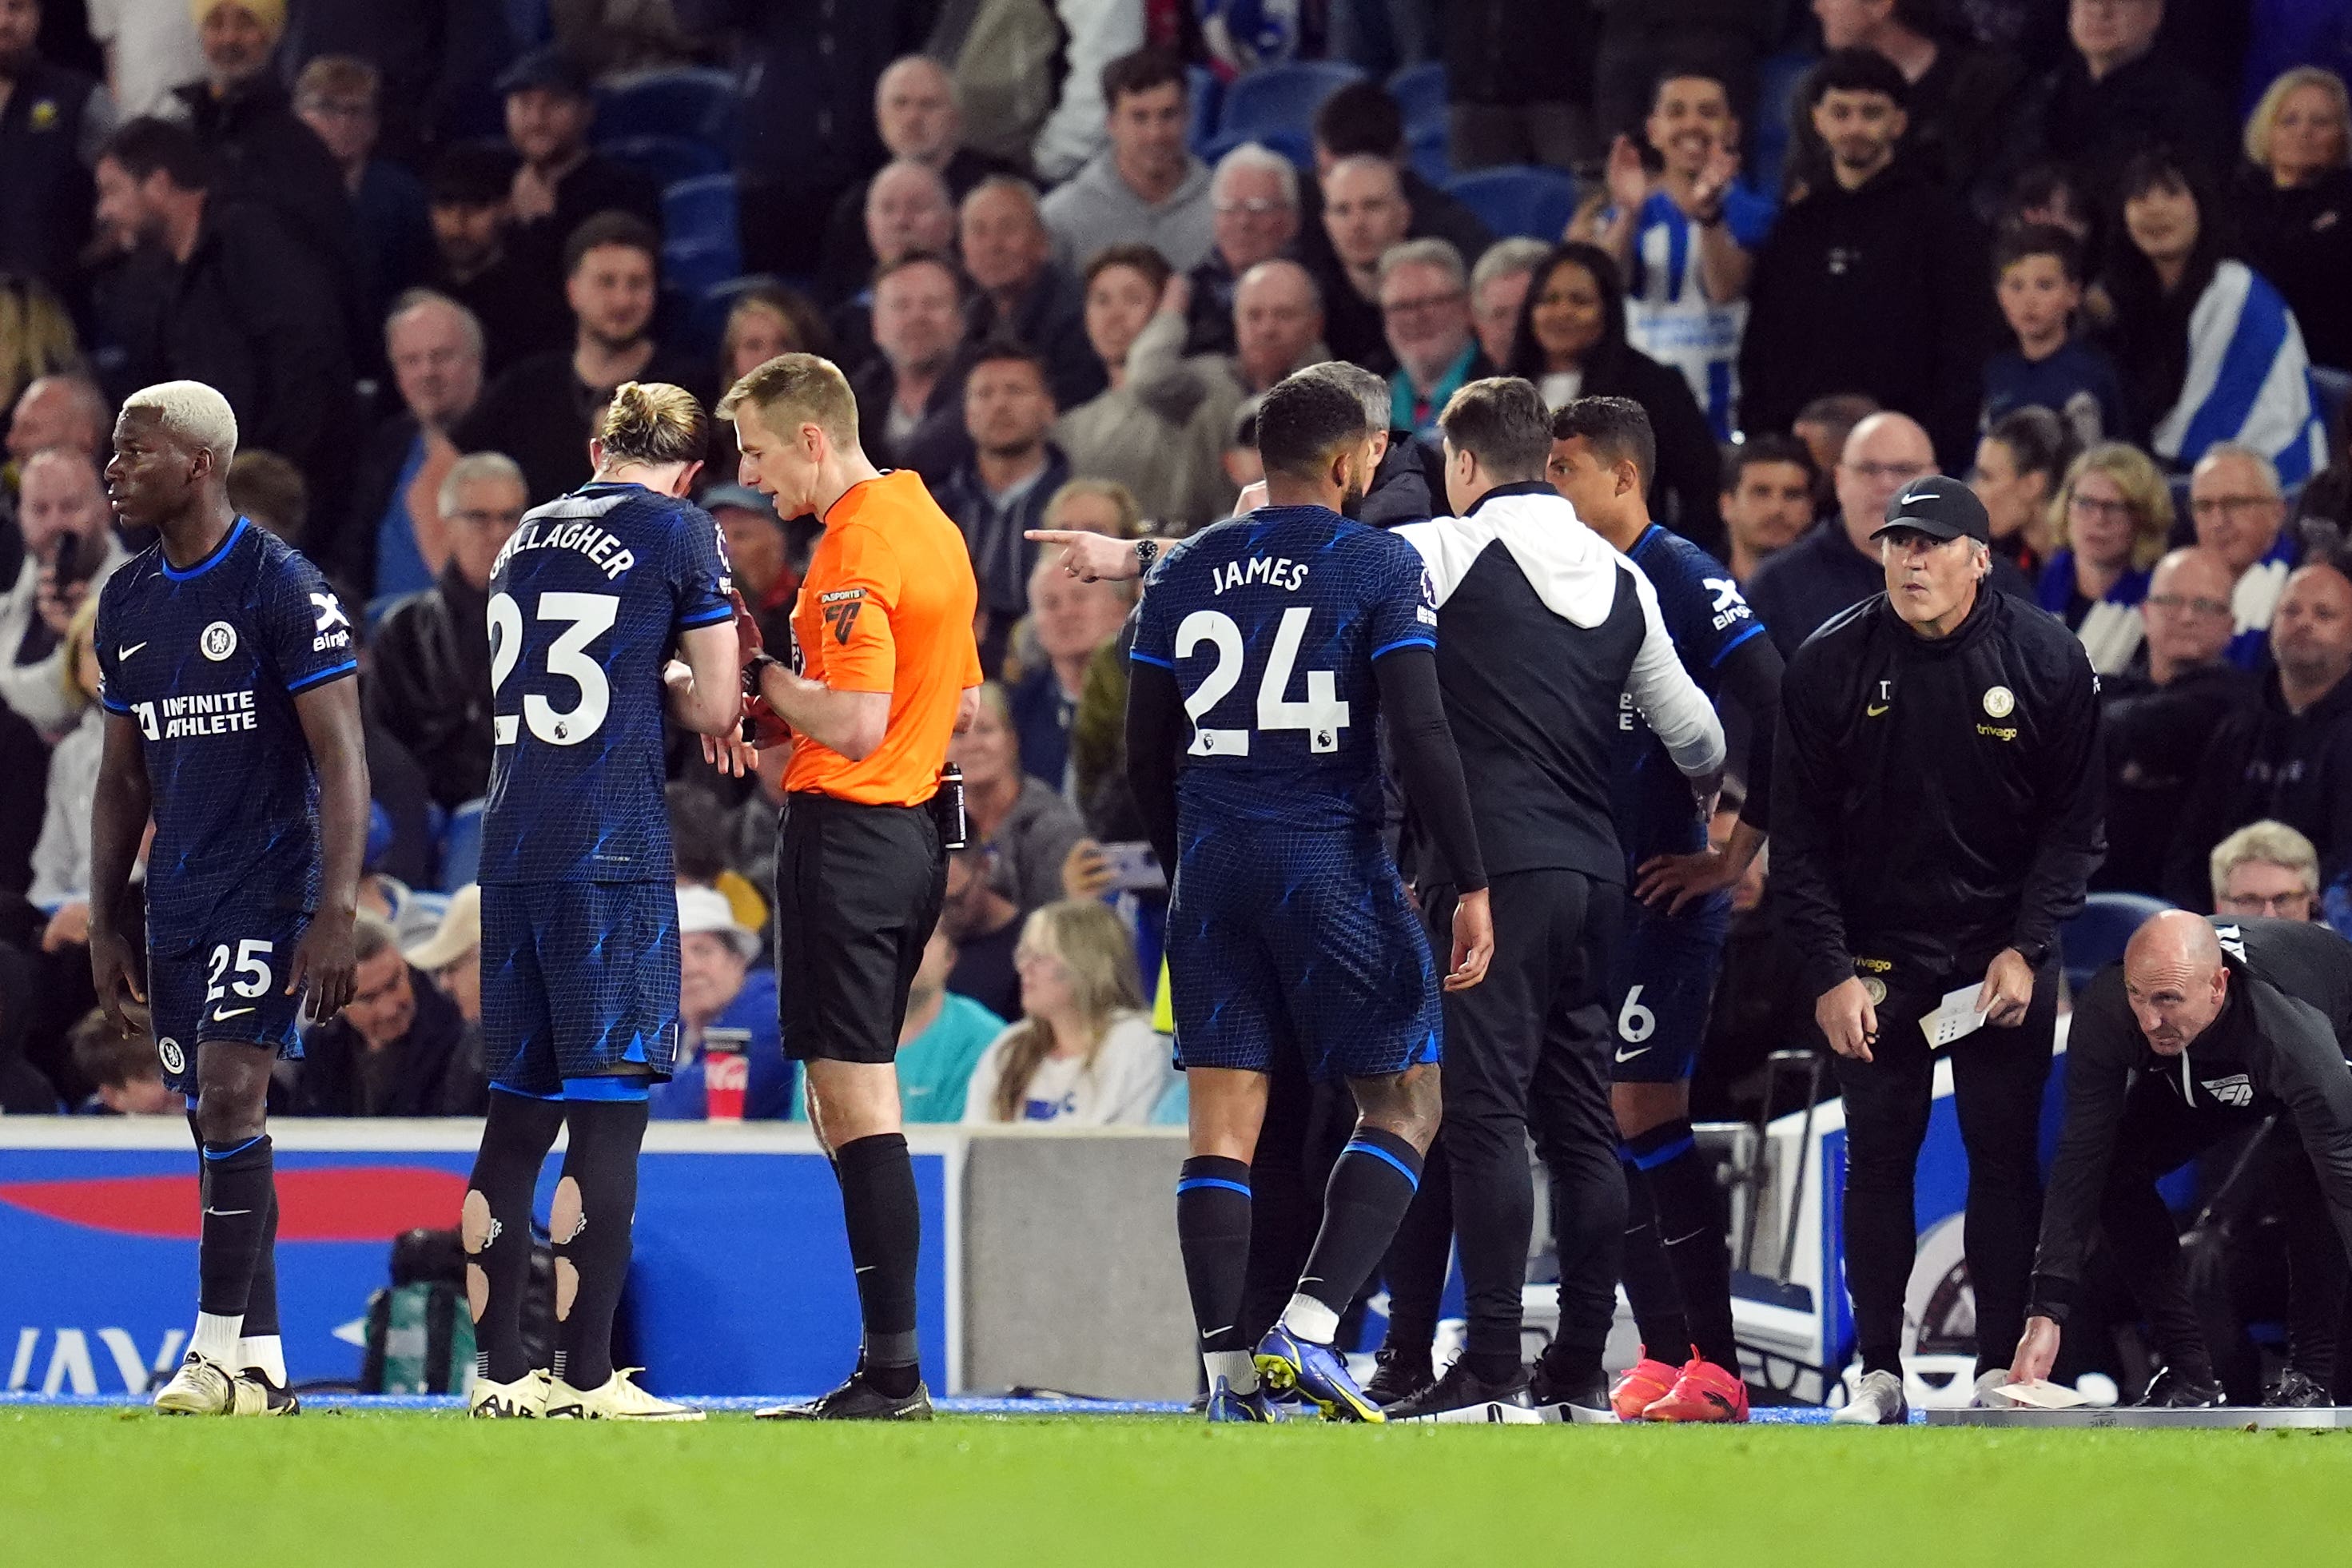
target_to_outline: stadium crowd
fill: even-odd
[[[849,373],[868,452],[919,474],[964,533],[980,586],[982,711],[957,742],[974,840],[952,857],[945,916],[914,981],[898,1068],[908,1121],[1181,1121],[1185,1101],[1154,1022],[1164,888],[1135,865],[1144,830],[1121,763],[1132,584],[1074,581],[1023,537],[1037,527],[1178,538],[1227,515],[1255,479],[1255,399],[1293,370],[1336,357],[1381,377],[1391,440],[1361,515],[1384,527],[1445,510],[1437,416],[1467,381],[1522,375],[1547,399],[1630,397],[1656,432],[1651,514],[1725,563],[1783,654],[1884,583],[1874,532],[1896,493],[1929,474],[1965,476],[1991,517],[1997,586],[2063,620],[2101,675],[2108,853],[2092,885],[2199,909],[2326,921],[2352,934],[2352,114],[2324,37],[2176,0],[1822,0],[1799,5],[1477,0],[1331,0],[1322,37],[1234,30],[1225,5],[1145,0],[874,0],[852,9],[707,0],[385,6],[364,0],[0,0],[0,397],[9,408],[0,547],[0,1110],[170,1111],[149,1043],[114,1038],[89,1010],[89,826],[102,724],[92,643],[98,586],[146,542],[110,524],[104,477],[115,405],[152,381],[201,379],[229,397],[241,430],[231,499],[318,562],[362,620],[372,819],[355,998],[283,1067],[271,1109],[298,1116],[479,1113],[479,903],[467,876],[491,755],[488,581],[523,513],[588,479],[587,433],[622,382],[674,382],[706,400],[780,352],[822,352]],[[671,750],[688,1069],[656,1095],[656,1116],[701,1118],[711,1037],[750,1057],[747,1116],[803,1115],[795,1071],[779,1055],[770,880],[785,752],[740,782],[712,774],[682,733]],[[1759,864],[1742,887],[1698,1100],[1719,1114],[1766,1054],[1806,1033]],[[699,484],[745,597],[778,647],[818,527],[740,484],[723,425]]]

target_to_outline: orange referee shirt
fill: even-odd
[[[836,690],[891,694],[886,739],[874,752],[856,762],[804,736],[798,739],[783,781],[786,791],[814,792],[862,804],[916,805],[934,795],[962,690],[982,682],[973,630],[978,592],[964,538],[912,470],[895,470],[855,486],[830,508],[791,617],[802,675]]]

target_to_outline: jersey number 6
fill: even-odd
[[[1306,672],[1307,700],[1292,701],[1285,696],[1312,610],[1297,605],[1284,611],[1257,691],[1257,730],[1266,731],[1296,729],[1307,731],[1311,752],[1321,753],[1338,750],[1339,732],[1349,724],[1349,704],[1337,699],[1335,674],[1325,669]],[[1251,730],[1202,728],[1200,721],[1239,683],[1246,659],[1242,632],[1233,618],[1221,611],[1203,609],[1191,612],[1179,626],[1174,647],[1175,657],[1185,659],[1204,640],[1213,645],[1217,661],[1183,705],[1196,730],[1189,755],[1249,755]]]
[[[546,651],[548,673],[572,681],[580,690],[579,701],[569,710],[557,710],[546,698],[533,692],[524,697],[521,715],[501,714],[494,719],[494,742],[498,746],[517,743],[520,725],[525,722],[535,738],[557,745],[576,745],[595,734],[610,708],[610,689],[604,668],[585,653],[586,646],[614,625],[620,602],[615,595],[548,591],[538,597],[537,615],[542,622],[569,623]],[[510,594],[499,593],[488,604],[488,622],[492,648],[492,684],[494,696],[519,662],[522,652],[522,611]]]

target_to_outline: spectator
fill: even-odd
[[[1187,271],[1206,258],[1213,243],[1213,226],[1209,169],[1185,148],[1189,90],[1182,66],[1172,56],[1146,47],[1115,60],[1103,69],[1102,81],[1110,144],[1044,200],[1042,213],[1063,264],[1075,268],[1109,245],[1134,241],[1153,246],[1177,271]]]
[[[2066,165],[2044,162],[2030,167],[2013,181],[2000,210],[1995,226],[2000,230],[2040,226],[2055,227],[2072,236],[2078,246],[2087,245],[2093,237],[2095,208],[2077,174]]]
[[[1060,871],[1070,848],[1085,833],[1075,809],[1050,785],[1024,773],[1015,729],[1003,687],[992,681],[982,686],[979,712],[971,729],[951,740],[948,757],[963,768],[971,837],[984,857],[987,882],[1025,915],[1061,897]]]
[[[2352,302],[2343,298],[2342,280],[2352,274],[2352,110],[2342,79],[2327,70],[2300,66],[2273,81],[2247,121],[2244,146],[2250,163],[2239,182],[2236,205],[2248,263],[2276,288],[2291,308],[2315,363],[2352,369]]]
[[[1408,240],[1391,247],[1379,265],[1379,300],[1389,347],[1398,368],[1391,374],[1391,404],[1385,428],[1419,434],[1432,431],[1447,402],[1465,383],[1495,374],[1473,335],[1467,277],[1461,257],[1443,239]]]
[[[141,313],[129,351],[129,376],[134,385],[180,378],[199,381],[222,392],[236,416],[240,444],[278,452],[299,464],[319,494],[341,493],[353,383],[339,286],[274,216],[252,205],[213,200],[208,160],[193,136],[182,127],[148,118],[131,121],[110,138],[97,167],[99,224],[159,250],[170,278],[163,298]],[[297,123],[289,133],[318,147],[312,132]]]
[[[1580,213],[1570,233],[1607,251],[1629,285],[1627,338],[1639,350],[1682,372],[1706,411],[1717,441],[1729,439],[1734,425],[1737,362],[1754,253],[1774,222],[1774,204],[1739,184],[1738,129],[1724,83],[1709,76],[1683,72],[1665,75],[1658,82],[1643,133],[1663,166],[1654,180],[1631,140],[1620,135],[1611,148],[1605,195]]]
[[[2133,156],[2151,147],[2172,147],[2210,174],[2223,168],[2234,137],[2227,109],[2207,81],[2156,47],[2166,0],[2069,0],[2068,16],[2069,53],[2043,84],[2021,129],[2022,140],[2053,160],[2071,165],[2097,211],[2116,197],[2120,172]]]
[[[667,383],[699,392],[702,365],[657,343],[651,334],[657,297],[658,238],[651,228],[625,212],[605,212],[583,223],[565,246],[565,298],[576,321],[573,347],[520,360],[489,385],[474,411],[453,427],[453,440],[464,451],[500,451],[514,458],[526,477],[532,505],[571,491],[591,478],[587,445],[596,419],[616,386],[630,381]]]
[[[1109,138],[1106,127],[1108,68],[1147,44],[1146,0],[1053,0],[1044,25],[1053,37],[1039,58],[1059,52],[1066,68],[1028,151],[1030,163],[1042,180],[1057,184],[1068,180],[1100,153]]]
[[[1852,432],[1866,417],[1882,410],[1875,399],[1863,394],[1834,394],[1814,398],[1799,409],[1790,433],[1805,446],[1820,475],[1827,479],[1835,470]]]
[[[1727,84],[1735,110],[1748,119],[1757,96],[1757,63],[1779,39],[1788,13],[1798,8],[1746,4],[1741,0],[1643,0],[1643,4],[1604,5],[1594,71],[1595,121],[1603,137],[1639,125],[1656,79],[1669,68],[1699,70]],[[1598,162],[1597,144],[1586,162]]]
[[[1832,393],[1861,392],[1918,420],[1931,434],[1936,451],[1958,455],[1973,446],[1981,359],[1988,343],[1983,240],[1957,200],[1897,153],[1909,89],[1899,70],[1874,51],[1848,49],[1827,56],[1807,79],[1798,106],[1830,152],[1824,177],[1791,203],[1758,250],[1749,288],[1750,317],[1738,358],[1744,428],[1786,429],[1807,400]]]
[[[1706,419],[1683,376],[1631,346],[1626,338],[1626,303],[1613,262],[1597,247],[1571,240],[1555,247],[1535,273],[1504,373],[1536,382],[1549,408],[1580,396],[1624,396],[1641,405],[1649,416],[1656,437],[1657,470],[1651,482],[1650,507],[1655,519],[1719,557],[1726,552],[1718,508],[1720,457]]]
[[[758,491],[740,485],[726,483],[706,492],[700,503],[720,527],[732,584],[741,594],[760,625],[764,646],[781,650],[792,647],[789,617],[796,598],[805,558],[795,561],[784,525],[777,519],[772,502]]]
[[[45,951],[87,943],[90,881],[91,817],[105,731],[105,711],[97,700],[100,677],[93,640],[97,600],[88,597],[69,623],[61,648],[60,679],[66,700],[77,710],[72,728],[60,738],[49,755],[44,815],[31,859],[32,879],[25,900],[50,918],[41,939]]]
[[[532,255],[519,255],[509,242],[513,158],[501,148],[480,144],[462,144],[446,150],[433,165],[427,197],[435,255],[426,270],[427,286],[471,310],[483,333],[482,373],[494,378],[522,357],[561,347],[573,333],[557,268]]]
[[[37,278],[60,295],[69,292],[77,280],[80,252],[89,235],[93,194],[89,174],[100,146],[115,127],[114,101],[100,83],[79,71],[44,58],[37,43],[43,12],[40,0],[0,0],[0,110],[22,101],[22,114],[0,113],[0,275]]]
[[[987,625],[980,641],[982,668],[993,676],[1002,666],[1011,631],[1028,608],[1027,585],[1039,551],[1024,535],[1042,524],[1047,503],[1071,475],[1068,458],[1048,439],[1056,414],[1045,364],[1030,348],[1003,340],[982,346],[972,358],[963,384],[963,415],[971,452],[938,489],[940,504],[963,532],[980,586],[979,605]]]
[[[937,60],[927,55],[908,55],[892,62],[875,81],[873,113],[880,142],[893,162],[921,164],[940,177],[950,204],[962,201],[985,177],[1013,173],[1014,164],[964,144],[962,117],[955,78]],[[879,261],[889,259],[868,241],[868,181],[859,181],[835,201],[824,233],[821,277],[827,298],[843,298],[861,289]],[[947,238],[929,236],[919,242],[919,248],[946,250]]]
[[[193,0],[205,66],[202,77],[174,89],[175,115],[193,131],[211,166],[211,190],[225,203],[251,202],[273,211],[294,243],[308,248],[325,268],[348,325],[357,325],[363,260],[353,210],[334,155],[294,110],[291,99],[273,70],[273,58],[287,18],[285,0]]]
[[[690,36],[731,43],[739,92],[733,163],[740,184],[739,209],[746,270],[806,278],[816,271],[825,228],[818,219],[886,158],[876,125],[877,83],[889,63],[920,47],[937,8],[926,0],[860,0],[855,5],[778,5],[770,0],[670,0],[677,20]]]
[[[2325,432],[2310,390],[2305,345],[2294,314],[2272,285],[2231,254],[2210,184],[2199,167],[2164,151],[2137,155],[2126,164],[2120,180],[2122,216],[2103,284],[2114,313],[2110,334],[2126,403],[2148,432],[2145,446],[2175,468],[2189,468],[2217,441],[2241,442],[2262,452],[2287,479],[2300,483],[2327,460]]]
[[[1444,8],[1449,110],[1448,161],[1455,169],[1473,170],[1498,164],[1537,163],[1569,171],[1594,161],[1601,142],[1595,133],[1591,62],[1597,39],[1589,13],[1576,5],[1513,4],[1511,0],[1451,0]]]
[[[1992,552],[2005,557],[2030,577],[2036,575],[2055,549],[2053,500],[2081,447],[2065,424],[2047,407],[2025,405],[1996,421],[1979,443],[1969,484],[1989,514]]]
[[[874,287],[874,325],[877,351],[851,377],[865,450],[881,466],[914,468],[929,484],[940,486],[970,452],[963,407],[964,345],[967,321],[963,276],[940,254],[920,250],[882,266]]]
[[[1190,309],[1184,353],[1229,353],[1233,350],[1233,300],[1240,279],[1252,266],[1288,252],[1300,233],[1300,194],[1297,169],[1286,158],[1253,141],[1232,149],[1217,163],[1211,186],[1213,213],[1213,243],[1209,255],[1189,272]]]
[[[1907,416],[1889,411],[1870,415],[1854,426],[1832,474],[1838,510],[1801,539],[1759,565],[1747,590],[1751,605],[1786,657],[1793,654],[1820,626],[1845,607],[1885,591],[1885,570],[1873,534],[1884,525],[1887,504],[1912,481],[1937,471],[1926,430]]]
[[[2225,718],[2257,700],[2254,680],[2222,658],[2230,637],[2229,568],[2211,551],[2193,548],[2173,551],[2158,563],[2138,612],[2145,637],[2128,667],[2102,679],[2102,746],[2106,775],[2106,858],[2090,885],[2160,896],[2165,886],[2166,858],[2188,791],[2200,768],[2207,743]]]
[[[1133,945],[1118,918],[1097,900],[1064,900],[1035,910],[1024,923],[1016,954],[1023,1016],[990,1044],[971,1075],[963,1120],[966,1125],[1033,1121],[1078,1126],[1146,1123],[1171,1075],[1167,1043],[1151,1029],[1137,974]]]
[[[277,454],[261,450],[239,451],[232,460],[226,485],[231,508],[260,528],[300,550],[308,547],[309,489],[299,468]]]
[[[1066,574],[1055,561],[1038,560],[1028,582],[1029,620],[1041,657],[1006,693],[1016,748],[1026,773],[1077,805],[1079,801],[1070,766],[1071,731],[1095,656],[1118,638],[1135,597],[1129,584],[1108,581],[1086,582]]]
[[[352,211],[360,265],[360,298],[369,320],[379,319],[391,300],[425,278],[434,251],[425,188],[415,174],[403,165],[374,156],[380,127],[378,71],[365,61],[349,57],[325,56],[310,60],[296,81],[293,104],[296,115],[314,132],[334,161]]]
[[[748,1075],[741,1117],[748,1121],[782,1120],[793,1111],[795,1071],[783,1057],[778,1032],[777,979],[772,969],[752,966],[760,946],[757,933],[739,924],[725,895],[708,887],[681,887],[677,893],[680,964],[677,1068],[669,1081],[653,1087],[651,1116],[663,1120],[703,1120],[707,1115],[708,1033],[713,1029],[739,1029],[749,1037],[744,1046]]]
[[[104,49],[107,77],[121,114],[127,119],[171,113],[174,88],[204,73],[206,62],[192,6],[174,0],[87,0],[90,35]]]
[[[0,276],[0,395],[12,404],[34,382],[46,375],[79,369],[80,357],[74,323],[66,307],[46,285],[34,279]]]
[[[429,974],[457,1010],[467,1029],[473,1057],[478,1064],[480,1047],[479,1030],[482,1018],[480,889],[470,882],[453,892],[432,934],[424,942],[404,951],[404,956],[411,967]]]
[[[487,1085],[461,1051],[465,1026],[457,1007],[404,959],[390,923],[363,910],[354,923],[353,949],[357,963],[352,999],[335,1018],[306,1029],[292,1093],[292,1112],[298,1116],[417,1117],[481,1114],[487,1104]]]
[[[2008,162],[2008,150],[2029,84],[2023,65],[2007,51],[1959,41],[1945,33],[1936,0],[1812,0],[1827,49],[1864,48],[1880,54],[1898,69],[1909,86],[1908,121],[1902,151],[1978,211],[1989,216],[2000,192],[1990,186]]]
[[[2129,428],[2116,366],[2103,349],[2074,335],[2075,317],[2084,299],[2080,244],[2064,229],[2037,224],[2005,231],[1994,244],[1995,294],[2012,341],[1986,361],[1980,426],[1987,429],[2014,410],[2039,406],[2063,416],[2079,444],[2123,438]]]
[[[17,526],[24,542],[24,559],[13,587],[0,602],[0,700],[46,736],[62,735],[80,719],[83,702],[63,645],[69,626],[83,605],[95,602],[98,589],[129,556],[109,530],[110,514],[98,469],[83,451],[60,447],[37,452],[23,463]]]
[[[1006,1026],[1003,1018],[974,1000],[949,990],[949,980],[958,963],[958,947],[944,929],[934,928],[912,983],[896,1059],[903,1120],[915,1123],[956,1123],[964,1120],[967,1087],[983,1053]]]
[[[1104,369],[1108,385],[1102,395],[1062,415],[1053,434],[1076,471],[1118,482],[1133,493],[1148,517],[1184,518],[1191,508],[1185,480],[1198,469],[1180,447],[1189,407],[1158,382],[1147,400],[1132,374],[1133,350],[1168,292],[1171,273],[1165,260],[1147,245],[1120,245],[1097,254],[1086,271],[1086,324],[1089,343]],[[1167,355],[1162,354],[1157,364],[1164,372]]]
[[[1332,261],[1320,274],[1325,336],[1335,355],[1385,375],[1394,368],[1379,310],[1379,273],[1381,256],[1406,237],[1411,217],[1395,165],[1374,155],[1358,155],[1339,161],[1322,176],[1322,220]]]
[[[1329,272],[1331,259],[1319,211],[1322,195],[1319,184],[1338,163],[1356,157],[1373,157],[1386,163],[1396,172],[1398,187],[1410,215],[1402,237],[1447,239],[1465,258],[1481,255],[1496,237],[1475,212],[1416,170],[1409,154],[1401,107],[1392,94],[1377,83],[1367,81],[1345,85],[1327,97],[1316,111],[1312,132],[1314,168],[1318,184],[1304,191],[1299,258],[1319,274]]]
[[[901,160],[883,168],[866,187],[865,229],[867,249],[878,258],[867,279],[913,255],[950,256],[956,235],[956,212],[945,182],[927,165]],[[873,289],[870,281],[864,281],[832,310],[828,323],[830,332],[853,363],[871,356],[873,345]]]
[[[554,47],[541,47],[516,61],[498,80],[508,141],[517,159],[509,188],[509,245],[528,266],[551,274],[561,258],[569,274],[569,246],[585,222],[604,213],[618,211],[635,217],[657,237],[660,219],[659,195],[652,180],[638,170],[592,151],[588,138],[596,112],[591,82],[579,63]]]
[[[96,384],[79,373],[44,374],[25,387],[14,405],[6,437],[7,457],[19,468],[35,452],[49,447],[64,447],[91,455],[100,463],[110,455],[110,417],[105,398]]]
[[[485,344],[483,325],[471,310],[444,295],[415,289],[395,300],[384,328],[387,356],[403,408],[373,430],[359,449],[350,511],[335,534],[307,552],[351,587],[362,604],[422,592],[434,583],[448,549],[436,500],[442,483],[460,455],[450,434],[479,405],[483,385]]]
[[[2352,689],[2344,680],[2352,668],[2352,582],[2334,566],[2322,564],[2296,570],[2280,598],[2271,648],[2275,665],[2263,679],[2262,701],[2230,713],[2215,730],[2182,809],[2168,867],[2168,894],[2185,908],[2202,909],[2210,898],[2209,853],[2230,831],[2256,820],[2274,819],[2305,833],[2317,849],[2326,918],[2341,931],[2352,919],[2345,887],[2352,872]]]
[[[2241,668],[2257,670],[2263,664],[2274,610],[2290,574],[2303,557],[2299,540],[2284,529],[2286,509],[2277,470],[2263,454],[2232,442],[2210,447],[2190,475],[2189,509],[2197,542],[2216,552],[2232,571],[2233,634],[2228,657]]]
[[[947,984],[950,992],[970,997],[998,1016],[1013,1016],[1019,1009],[1019,987],[1012,956],[1020,936],[1021,907],[993,886],[988,871],[988,858],[978,846],[950,853],[940,927],[957,943],[958,954]]]
[[[383,155],[412,168],[424,168],[426,148],[475,132],[496,116],[495,78],[515,52],[508,7],[444,0],[409,5],[384,5],[379,0],[302,0],[291,9],[278,57],[287,75],[322,55],[366,59],[381,73],[382,149]],[[557,0],[549,9],[563,9],[567,0]]]
[[[1494,364],[1507,363],[1518,319],[1534,273],[1550,250],[1546,242],[1527,237],[1515,237],[1496,241],[1477,259],[1469,275],[1473,322],[1482,353]]]
[[[982,182],[963,200],[959,221],[959,247],[964,268],[974,286],[970,332],[976,342],[1006,336],[1035,352],[1045,368],[1054,400],[1060,407],[1074,407],[1102,392],[1108,383],[1086,337],[1084,287],[1072,271],[1052,259],[1050,237],[1042,224],[1035,189],[1016,177],[998,174]]]
[[[793,352],[810,353],[831,358],[838,353],[824,318],[806,296],[785,285],[762,283],[748,287],[735,295],[721,332],[718,385],[721,393],[767,360]],[[740,455],[731,421],[716,421],[710,435],[712,452],[709,472],[731,482],[740,472]],[[805,520],[812,537],[818,528],[814,519]]]
[[[441,480],[434,510],[446,536],[446,562],[435,585],[398,601],[385,613],[374,636],[365,697],[369,716],[402,742],[425,771],[433,800],[446,810],[485,795],[493,760],[491,652],[488,609],[491,568],[526,510],[525,481],[516,463],[500,453],[481,451],[460,458]]]
[[[1746,588],[1762,562],[1792,544],[1812,526],[1817,474],[1806,448],[1792,437],[1766,434],[1727,448],[1724,485],[1719,503],[1730,552],[1726,562],[1735,580]]]
[[[81,1109],[86,1113],[117,1116],[186,1116],[188,1097],[171,1090],[163,1082],[154,1041],[142,1030],[125,1035],[118,1032],[101,1011],[93,1009],[74,1026],[67,1039],[76,1072],[97,1087]]]
[[[2215,847],[2210,861],[2215,914],[2305,921],[2319,919],[2318,859],[2308,837],[2282,823],[2262,820],[2235,831]]]

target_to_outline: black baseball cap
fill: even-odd
[[[534,89],[555,89],[583,100],[593,96],[593,85],[589,72],[574,57],[557,46],[548,46],[528,52],[514,62],[496,81],[496,90],[502,96]]]
[[[503,142],[470,142],[448,146],[434,163],[427,181],[428,205],[478,207],[498,205],[509,197],[518,159]]]
[[[1885,523],[1872,533],[1873,540],[1897,531],[1911,530],[1941,541],[1966,537],[1990,545],[1989,517],[1983,504],[1963,481],[1933,474],[1909,482],[1887,505]]]

